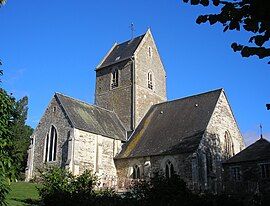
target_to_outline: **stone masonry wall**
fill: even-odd
[[[222,162],[228,158],[225,154],[225,133],[226,131],[230,133],[233,143],[234,153],[236,154],[244,148],[244,144],[243,139],[233,115],[231,109],[223,91],[219,98],[207,128],[204,134],[201,142],[195,156],[193,160],[194,164],[193,171],[193,180],[197,190],[206,190],[210,191],[214,193],[222,191]]]
[[[167,101],[166,92],[166,73],[153,38],[150,31],[148,31],[145,36],[140,45],[135,53],[135,86],[136,84],[135,93],[136,104],[135,109],[135,125],[137,126],[146,113],[152,105],[162,102]],[[151,72],[153,76],[153,90],[148,88],[148,72]],[[149,55],[149,47],[151,52],[151,55]]]
[[[53,165],[61,167],[65,167],[68,159],[68,140],[70,135],[72,135],[72,128],[62,109],[54,97],[47,108],[44,114],[34,132],[32,136],[34,139],[34,145],[31,146],[32,151],[34,151],[33,160],[32,158],[33,163],[29,161],[29,166],[33,165],[33,174],[29,174],[29,179],[33,178],[34,176],[38,174],[38,169],[44,168],[44,164],[45,140],[46,136],[49,132],[52,125],[56,128],[57,132],[57,150],[56,161],[45,163],[48,165]]]
[[[132,120],[132,61],[124,61],[117,64],[106,67],[101,69],[96,72],[96,84],[95,103],[96,105],[107,109],[115,112],[118,116],[124,125],[127,131],[131,130]],[[111,74],[113,69],[119,69],[119,78],[118,87],[111,89],[111,79],[112,78]]]
[[[182,155],[169,155],[163,156],[141,157],[137,158],[119,159],[115,159],[115,164],[117,169],[118,181],[118,186],[119,190],[124,190],[134,181],[132,178],[133,172],[133,168],[136,164],[140,169],[142,179],[147,179],[151,177],[156,173],[165,175],[165,166],[167,161],[171,161],[174,167],[176,174],[180,175],[182,179],[184,179],[190,187],[192,184],[192,165],[190,159],[193,156],[189,154],[184,154]]]
[[[206,131],[209,135],[214,134],[218,139],[219,143],[221,147],[221,152],[224,153],[225,143],[225,132],[228,130],[232,138],[234,149],[235,154],[239,153],[240,151],[244,149],[244,141],[232,112],[224,92],[222,92],[215,109],[213,114]]]
[[[105,187],[115,187],[117,182],[116,170],[113,159],[116,154],[120,151],[121,147],[121,141],[95,134],[75,129],[74,133],[75,135],[74,141],[73,166],[73,174],[76,175],[82,174],[86,169],[91,170],[99,176],[100,180],[100,186]]]

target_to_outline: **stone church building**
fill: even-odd
[[[223,89],[216,90],[171,101],[167,101],[166,90],[166,73],[150,30],[144,34],[120,44],[114,44],[96,69],[96,80],[95,103],[92,105],[59,93],[54,95],[31,138],[31,145],[28,152],[28,166],[26,172],[27,181],[34,178],[45,165],[54,165],[67,169],[75,175],[79,175],[86,169],[90,169],[100,177],[100,187],[111,187],[124,190],[135,179],[146,179],[158,172],[168,177],[175,173],[180,175],[187,183],[190,188],[201,191],[207,190],[217,192],[221,187],[222,162],[244,149],[243,139]]]

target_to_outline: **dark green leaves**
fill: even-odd
[[[212,0],[212,4],[215,6],[220,6],[220,12],[216,14],[201,15],[196,19],[196,23],[200,24],[208,22],[212,25],[218,23],[222,24],[223,28],[223,32],[230,30],[240,31],[242,27],[242,31],[251,32],[256,34],[249,39],[249,43],[255,44],[257,47],[248,46],[244,46],[240,48],[236,43],[232,44],[233,51],[241,52],[242,57],[249,57],[255,55],[262,59],[270,56],[269,51],[270,48],[263,48],[264,45],[269,42],[270,32],[270,7],[269,0],[226,0],[222,1],[218,0]],[[196,5],[200,4],[204,6],[208,6],[210,1],[208,0],[184,0],[185,4],[186,3],[190,2],[191,5]]]

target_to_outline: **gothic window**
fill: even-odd
[[[230,134],[227,130],[225,133],[224,139],[225,143],[224,148],[225,153],[225,157],[228,158],[232,157],[234,154],[234,147],[232,139]]]
[[[165,168],[166,166],[165,171],[165,175],[167,178],[171,178],[173,175],[175,173],[173,164],[169,161],[167,162]]]
[[[55,161],[56,160],[57,146],[57,132],[54,126],[51,126],[51,128],[49,132],[46,137],[45,142],[45,154],[44,158],[45,162]]]
[[[240,167],[232,167],[230,168],[231,172],[231,176],[230,174],[231,177],[231,180],[236,181],[241,181],[241,176]]]
[[[148,72],[148,88],[152,90],[153,90],[153,77],[152,72]]]
[[[118,87],[119,81],[119,73],[118,69],[116,69],[112,71],[111,87],[112,89]]]
[[[261,164],[260,166],[261,172],[261,176],[263,179],[270,178],[270,164]]]
[[[138,166],[139,165],[135,165],[133,168],[133,179],[140,179],[141,178],[140,169]]]

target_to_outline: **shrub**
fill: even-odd
[[[67,170],[56,167],[50,167],[41,173],[41,182],[43,186],[39,189],[39,193],[42,201],[44,205],[48,205],[52,206],[56,205],[59,206],[66,205],[64,206],[75,205],[85,206],[88,205],[116,205],[122,199],[112,190],[94,190],[98,182],[97,176],[87,169],[83,174],[77,177],[74,176],[69,172]]]
[[[41,181],[43,186],[39,189],[39,194],[44,204],[53,206],[56,205],[69,205],[69,201],[71,198],[71,194],[73,193],[74,189],[73,187],[74,177],[71,173],[66,170],[56,167],[50,167],[45,170],[45,171],[41,173]]]
[[[179,205],[180,201],[182,205],[191,205],[191,201],[196,197],[188,189],[185,183],[177,174],[170,178],[166,178],[162,175],[157,174],[148,181],[144,181],[146,180],[136,182],[130,189],[130,192],[126,194],[125,198],[134,199],[133,202],[137,202],[137,204],[142,205]]]

